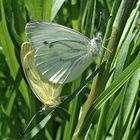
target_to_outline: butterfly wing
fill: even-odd
[[[30,22],[28,23],[27,24],[25,29],[26,31],[26,33],[28,37],[29,42],[30,42],[32,47],[35,48],[41,47],[45,41],[46,42],[49,43],[57,41],[67,40],[71,40],[81,42],[85,42],[87,45],[90,41],[87,37],[83,35],[78,32],[77,32],[72,29],[68,28],[64,26],[53,23],[43,22]]]
[[[55,83],[66,83],[70,82],[74,80],[81,75],[84,70],[93,62],[93,58],[94,58],[89,51],[90,50],[84,49],[85,44],[82,49],[82,47],[80,47],[84,44],[81,44],[76,42],[66,41],[62,41],[64,42],[60,42],[54,43],[52,47],[50,48],[49,49],[49,45],[45,45],[45,46],[36,50],[35,53],[36,66],[41,74],[41,75],[44,80],[46,79]],[[71,46],[75,46],[75,49],[71,48]]]
[[[34,48],[34,54],[36,66],[39,72],[41,77],[45,80],[48,80],[54,83],[66,83],[70,82],[74,80],[83,73],[84,70],[92,63],[95,58],[96,57],[92,55],[91,50],[90,41],[88,38],[81,34],[61,25],[54,24],[45,22],[31,22],[33,23],[28,23],[26,27],[26,31],[27,35],[32,47]]]
[[[56,106],[58,103],[57,96],[58,98],[60,91],[61,93],[62,85],[57,84],[57,85],[53,83],[48,82],[44,82],[39,75],[37,70],[36,67],[34,59],[34,53],[31,47],[29,42],[26,42],[22,44],[21,51],[21,60],[24,72],[27,80],[32,90],[36,96],[44,105],[49,106]]]

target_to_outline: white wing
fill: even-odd
[[[83,35],[78,32],[74,31],[74,30],[61,25],[56,24],[52,23],[44,22],[29,22],[31,23],[27,23],[26,28],[26,30],[25,28],[29,41],[34,48],[37,48],[42,46],[43,44],[43,42],[47,41],[49,43],[57,41],[67,40],[71,40],[81,42],[79,41],[84,42],[87,44],[91,41],[87,38],[87,37]]]
[[[90,41],[88,38],[81,34],[69,28],[63,27],[65,26],[44,22],[33,22],[27,24],[26,29],[27,35],[32,47],[34,48],[35,58],[35,62],[38,70],[40,74],[44,80],[48,80],[55,83],[65,83],[70,82],[74,80],[83,73],[84,70],[92,63],[95,58],[91,52],[91,48]]]

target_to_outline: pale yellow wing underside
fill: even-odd
[[[29,42],[26,42],[22,44],[21,51],[21,60],[23,69],[26,76],[26,78],[32,90],[38,99],[46,106],[57,106],[59,103],[59,96],[62,89],[63,85],[57,84],[52,83],[48,81],[49,82],[44,82],[39,75],[40,75],[37,70],[36,68],[34,56],[34,51],[33,51],[31,46]]]

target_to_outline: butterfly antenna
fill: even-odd
[[[102,12],[100,12],[99,22],[97,28],[97,32],[98,32],[101,26],[100,27],[102,18]]]
[[[28,128],[36,116],[41,112],[43,111],[41,110],[39,110],[31,119],[25,128],[23,132],[22,130],[20,133],[21,137],[22,135],[23,137],[26,132]]]

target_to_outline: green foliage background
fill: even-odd
[[[138,0],[57,0],[0,0],[0,139],[5,140],[22,139],[34,139],[61,140],[59,139],[67,140],[71,139],[76,140],[80,139],[95,140],[111,140],[140,140],[140,86],[139,84],[140,78],[140,1]],[[109,60],[104,70],[94,78],[92,83],[89,83],[79,96],[75,97],[69,105],[63,107],[68,111],[63,113],[62,109],[57,110],[53,113],[46,116],[37,116],[27,131],[28,131],[24,138],[19,136],[19,132],[24,128],[31,118],[41,106],[41,104],[36,98],[28,86],[26,79],[25,79],[20,60],[20,48],[22,43],[26,41],[25,28],[26,23],[33,20],[46,21],[50,22],[52,21],[72,28],[84,34],[92,39],[98,31],[98,24],[100,27],[100,31],[103,35],[103,41],[102,46],[106,47],[112,52],[102,49],[98,63],[99,66],[104,60]],[[77,88],[80,84],[86,78],[88,73],[94,71],[96,67],[94,63],[80,78],[72,83],[65,85],[62,95],[69,94]],[[109,19],[110,14],[112,17]]]

